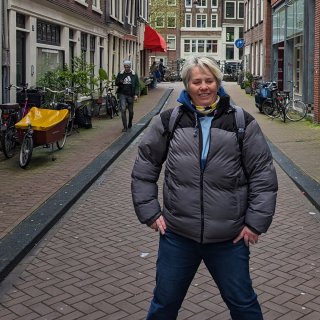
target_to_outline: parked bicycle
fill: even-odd
[[[288,100],[289,102],[289,98],[287,93],[280,93],[277,87],[276,86],[275,88],[273,84],[270,84],[267,89],[270,90],[271,98],[268,98],[262,103],[261,108],[264,114],[270,118],[274,119],[280,117],[283,122],[285,122],[287,117],[286,110],[286,104]]]
[[[296,86],[294,82],[295,81],[287,81],[292,84],[291,95],[290,97],[290,91],[286,91],[288,96],[288,100],[286,106],[286,115],[289,120],[294,121],[299,121],[306,117],[307,111],[307,107],[305,103],[300,99],[296,99],[295,96],[295,90]]]
[[[113,92],[114,83],[110,82],[103,88],[103,92],[106,91],[106,93],[104,97],[105,108],[106,112],[106,116],[110,118],[111,119],[115,118],[114,117],[119,115],[119,106],[117,98]],[[102,104],[100,104],[99,107],[98,114],[100,115],[101,108]]]
[[[8,103],[0,105],[0,124],[1,130],[0,132],[1,148],[6,158],[10,158],[14,156],[14,153],[17,141],[17,136],[16,131],[15,124],[29,112],[30,108],[29,103],[28,104],[29,99],[27,93],[28,87],[28,83],[21,86],[11,84],[5,89],[10,90],[13,88],[17,90],[17,93],[21,93],[23,96],[23,100],[20,105],[17,103]]]
[[[20,120],[20,108],[19,104],[13,103],[9,103],[5,104],[0,104],[0,123],[1,129],[0,134],[1,144],[1,148],[6,158],[10,158],[14,156],[14,152],[16,145],[16,134],[15,123]]]

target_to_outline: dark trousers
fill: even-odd
[[[119,101],[121,114],[123,125],[123,126],[126,130],[129,126],[129,129],[132,125],[133,115],[134,115],[133,110],[134,99],[133,97],[122,94],[119,94]],[[128,108],[129,116],[129,120],[127,124],[127,122],[126,111]]]
[[[209,244],[201,244],[181,236],[175,234],[167,230],[164,236],[160,236],[159,248],[157,264],[156,285],[147,320],[172,320],[176,319],[183,300],[201,262],[204,262],[218,288],[223,299],[230,311],[231,318],[234,320],[263,320],[262,312],[255,293],[252,287],[252,282],[249,273],[249,248],[245,246],[244,241],[240,241],[235,245],[231,241]]]

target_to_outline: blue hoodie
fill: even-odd
[[[190,96],[186,90],[183,90],[180,95],[177,101],[185,106],[196,115],[197,119],[198,122],[199,120],[201,125],[200,125],[202,133],[202,141],[201,164],[202,171],[205,167],[207,155],[209,150],[210,140],[210,133],[211,123],[214,117],[214,113],[209,115],[205,116],[199,112],[191,102]],[[218,94],[221,98],[222,97],[227,95],[223,87],[221,85],[218,90]]]

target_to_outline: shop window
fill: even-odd
[[[55,50],[42,48],[38,48],[37,51],[37,76],[41,76],[46,72],[50,70],[54,70],[58,68],[62,68],[64,64],[64,51],[60,50]]]

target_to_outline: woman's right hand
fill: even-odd
[[[165,233],[166,228],[166,224],[164,219],[162,215],[149,227],[152,229],[156,231],[160,231],[160,232],[163,236]]]

